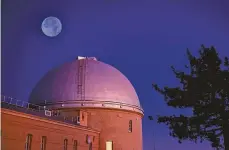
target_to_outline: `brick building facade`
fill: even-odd
[[[43,150],[53,150],[51,149],[60,150],[64,150],[64,140],[67,140],[67,150],[88,150],[90,145],[86,141],[88,136],[90,136],[92,140],[92,144],[93,150],[99,150],[99,132],[82,126],[77,125],[73,125],[67,124],[63,122],[51,120],[33,115],[12,110],[3,108],[1,109],[2,119],[2,150],[26,150],[26,141],[30,147],[31,150],[41,150],[42,144],[44,145]],[[31,135],[31,141],[29,144],[28,139]],[[46,139],[42,141],[42,137]]]

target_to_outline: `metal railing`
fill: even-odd
[[[60,115],[56,115],[54,114],[59,114],[54,110],[55,111],[50,110],[52,113],[52,115],[50,116],[45,115],[45,111],[47,111],[48,110],[45,106],[41,106],[33,104],[20,100],[14,98],[1,95],[1,102],[2,106],[1,107],[14,110],[17,111],[25,113],[30,114],[41,117],[46,118],[53,120],[59,121],[74,125],[79,125],[79,123],[75,118],[77,117],[70,116]]]
[[[95,107],[112,108],[116,108],[128,110],[137,111],[137,112],[144,113],[144,112],[141,106],[134,105],[112,101],[108,101],[108,99],[105,101],[101,101],[102,97],[99,101],[93,100],[71,100],[61,101],[57,101],[54,103],[45,101],[44,103],[39,103],[38,105],[23,101],[10,97],[4,96],[6,95],[1,95],[1,101],[6,103],[9,104],[14,105],[18,107],[22,107],[28,109],[30,109],[36,111],[42,111],[49,110],[49,106],[51,105],[53,109],[61,108],[66,107],[72,107],[74,103],[75,108],[76,106],[81,107],[85,105],[85,107]],[[87,97],[87,99],[91,99],[89,98]]]
[[[31,103],[16,99],[16,98],[4,96],[5,95],[1,95],[1,102],[8,103],[6,104],[14,105],[18,107],[21,107],[34,110],[38,111],[42,111],[47,110],[46,107],[33,104],[31,104]]]
[[[124,99],[120,100],[120,98],[116,98],[100,97],[94,97],[84,96],[84,99],[78,98],[79,97],[74,97],[74,101],[73,99],[60,100],[56,99],[53,101],[56,103],[86,103],[90,104],[88,103],[94,104],[92,103],[102,104],[100,105],[105,104],[109,104],[122,106],[126,106],[134,108],[141,110],[143,110],[143,109],[140,103],[139,105],[133,104],[129,104],[125,102],[129,101]],[[45,100],[42,101],[41,99],[32,99],[37,102],[38,102],[42,105],[47,104],[52,104],[50,105],[54,104],[50,101],[48,99],[47,101]],[[119,102],[119,101],[123,101],[124,102]]]

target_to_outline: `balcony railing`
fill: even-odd
[[[1,96],[1,102],[8,103],[6,104],[14,105],[20,107],[27,108],[25,109],[30,109],[38,111],[42,111],[47,110],[44,106],[41,106],[33,104],[20,100],[10,97],[9,97],[2,95]]]
[[[13,110],[29,114],[41,117],[46,118],[53,120],[59,121],[74,125],[78,125],[79,123],[79,118],[78,120],[76,115],[76,117],[61,115],[55,110],[48,110],[45,106],[41,106],[33,104],[20,100],[14,98],[1,95],[1,107],[4,108]],[[51,111],[51,115],[49,116],[46,115],[45,111]]]

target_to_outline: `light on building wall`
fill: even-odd
[[[106,144],[106,150],[113,150],[113,142],[111,141],[107,141]]]

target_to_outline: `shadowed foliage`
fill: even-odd
[[[164,96],[164,99],[168,106],[179,109],[190,108],[192,109],[193,114],[188,116],[182,115],[178,116],[174,115],[168,116],[158,116],[157,122],[167,124],[170,130],[170,135],[178,139],[180,143],[184,140],[190,140],[196,142],[200,141],[201,142],[205,140],[210,141],[213,147],[217,149],[222,149],[229,150],[229,65],[228,58],[220,59],[216,50],[214,47],[207,48],[201,45],[198,58],[192,55],[188,49],[187,52],[187,56],[189,61],[189,65],[184,66],[189,70],[185,72],[176,70],[172,65],[172,70],[176,77],[180,81],[180,85],[176,87],[167,87],[159,88],[157,84],[153,84],[153,88],[162,95]],[[152,120],[151,115],[148,119]]]

